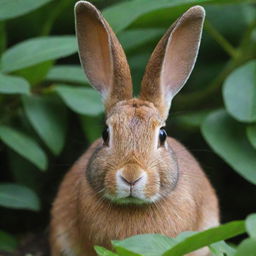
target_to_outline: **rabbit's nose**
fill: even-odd
[[[130,186],[133,186],[137,183],[142,179],[142,176],[139,177],[134,179],[128,179],[128,178],[121,175],[120,176],[121,180],[125,183]]]

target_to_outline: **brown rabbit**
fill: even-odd
[[[103,137],[94,142],[88,150],[75,164],[65,177],[61,185],[56,199],[53,204],[51,226],[51,240],[52,256],[92,256],[96,254],[92,246],[99,245],[110,248],[110,241],[122,239],[138,234],[149,233],[158,233],[173,237],[184,231],[191,230],[195,231],[209,228],[219,224],[218,202],[214,191],[198,163],[190,153],[176,140],[167,136],[164,128],[172,99],[184,85],[193,68],[198,52],[205,13],[203,8],[199,6],[192,7],[179,18],[169,29],[157,45],[148,63],[142,83],[141,93],[138,98],[132,98],[132,84],[130,72],[124,52],[115,35],[107,22],[96,8],[88,2],[80,1],[75,5],[76,19],[76,29],[81,63],[92,85],[101,93],[106,108],[106,129],[103,133]],[[204,248],[189,255],[206,255],[209,251]]]

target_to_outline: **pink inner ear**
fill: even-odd
[[[171,97],[175,96],[185,83],[189,77],[195,63],[196,58],[199,44],[200,40],[200,34],[202,30],[198,29],[201,19],[198,19],[198,22],[195,22],[195,17],[193,17],[193,22],[190,17],[177,27],[172,33],[168,41],[163,64],[161,78],[161,85],[166,87],[165,92],[169,92]]]
[[[80,55],[81,61],[87,75],[92,84],[101,92],[105,91],[112,83],[112,63],[109,46],[109,40],[108,35],[104,26],[97,16],[91,11],[86,9],[87,11],[86,15],[82,12],[80,16],[78,11],[77,15],[79,18],[77,26],[78,28],[77,32],[79,40],[78,41],[81,54]]]

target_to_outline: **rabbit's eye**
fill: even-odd
[[[102,133],[102,137],[105,145],[108,145],[109,139],[109,129],[107,126]]]
[[[160,128],[159,133],[159,139],[160,145],[161,147],[164,143],[167,137],[167,134],[164,128],[162,128],[164,127]]]

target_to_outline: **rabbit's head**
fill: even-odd
[[[155,202],[171,192],[177,184],[179,172],[175,155],[167,141],[167,136],[164,128],[172,99],[184,85],[192,70],[197,56],[205,13],[203,8],[199,6],[192,7],[179,18],[169,29],[159,42],[150,58],[142,83],[140,96],[134,99],[132,95],[132,82],[129,67],[123,50],[115,35],[109,25],[97,9],[90,2],[81,1],[76,4],[76,29],[81,63],[92,86],[101,93],[106,111],[106,128],[103,133],[102,142],[96,149],[89,162],[86,172],[86,178],[95,191],[104,197],[118,203],[144,203]]]

